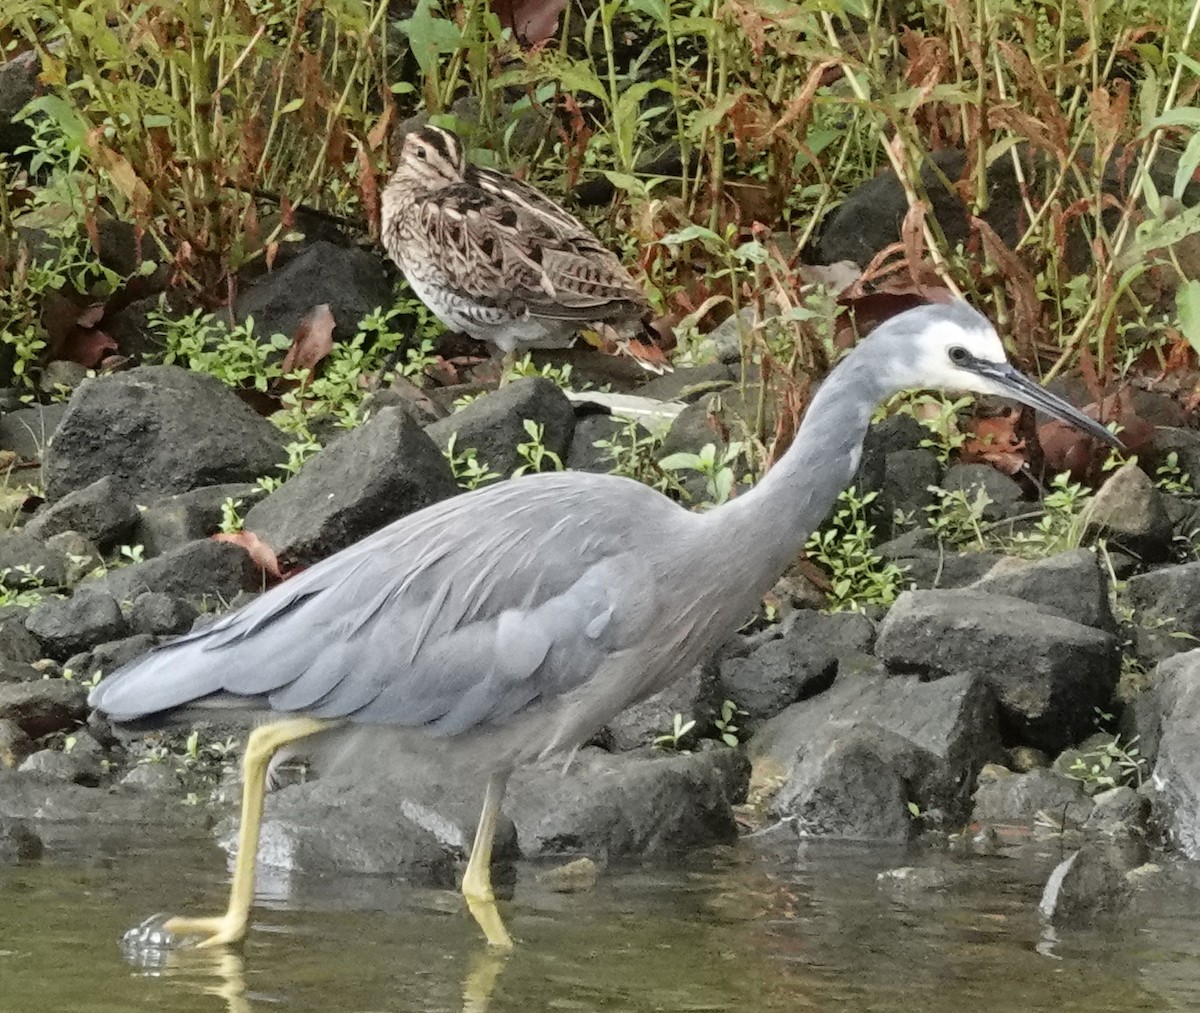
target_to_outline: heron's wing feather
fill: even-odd
[[[612,652],[625,648],[654,618],[653,579],[642,556],[630,551],[624,527],[611,519],[637,517],[642,525],[661,523],[665,529],[691,515],[645,487],[611,476],[536,476],[457,497],[402,519],[324,561],[210,625],[160,647],[100,684],[91,702],[120,721],[132,719],[219,694],[267,697],[272,709],[403,725],[427,725],[447,734],[506,717],[538,698],[564,693],[586,681]]]

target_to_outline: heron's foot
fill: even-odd
[[[484,933],[489,946],[502,950],[511,950],[514,944],[501,918],[491,890],[463,892],[470,912]]]
[[[181,918],[160,913],[151,916],[125,933],[121,942],[122,948],[128,950],[170,950],[196,948],[210,948],[239,942],[245,934],[245,925],[227,916],[199,918]]]

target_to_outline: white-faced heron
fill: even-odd
[[[576,472],[539,474],[495,484],[405,516],[201,629],[159,647],[98,684],[89,702],[119,723],[188,707],[235,706],[267,713],[274,720],[253,730],[246,743],[240,832],[228,911],[215,918],[172,918],[164,928],[176,938],[203,936],[202,946],[241,940],[248,926],[267,767],[276,751],[298,740],[356,726],[369,748],[371,726],[404,726],[455,750],[485,750],[488,779],[481,817],[461,890],[490,944],[512,945],[493,899],[490,874],[492,840],[509,771],[517,764],[578,747],[626,707],[664,687],[720,647],[752,613],[855,474],[872,411],[880,402],[907,388],[945,388],[1008,396],[1065,421],[1099,439],[1117,443],[1106,429],[1013,368],[991,323],[963,302],[914,308],[887,321],[849,353],[818,389],[792,446],[753,489],[706,513],[691,512],[645,485],[622,477]]]

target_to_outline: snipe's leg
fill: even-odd
[[[282,747],[333,726],[336,722],[300,717],[256,728],[248,737],[243,758],[244,781],[237,853],[227,913],[219,917],[197,918],[172,917],[162,927],[178,943],[190,942],[189,937],[201,937],[198,947],[211,947],[240,941],[245,935],[253,897],[256,860],[264,802],[266,774],[271,757]]]
[[[478,828],[462,884],[462,891],[471,913],[483,931],[490,945],[507,949],[512,948],[513,943],[500,917],[495,901],[491,883],[490,867],[494,835],[508,776],[507,772],[492,774],[489,778]]]
[[[499,376],[498,387],[506,386],[511,380],[511,372],[517,361],[518,357],[517,349],[513,349],[503,353],[499,361]]]

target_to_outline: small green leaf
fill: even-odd
[[[1193,349],[1200,355],[1200,280],[1193,279],[1180,286],[1176,294],[1176,311],[1180,330]]]

